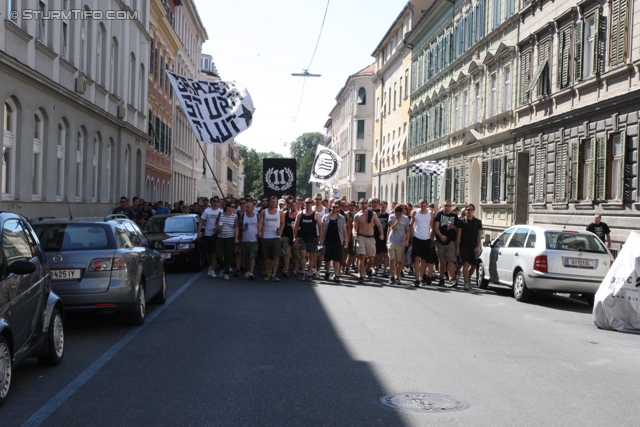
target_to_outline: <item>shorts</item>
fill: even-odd
[[[388,251],[387,244],[387,239],[381,240],[380,241],[378,237],[376,240],[376,254],[385,253],[389,252]]]
[[[424,260],[428,259],[429,253],[429,249],[431,245],[431,239],[424,240],[413,237],[412,244],[413,249],[412,254],[413,258],[419,257]]]
[[[268,239],[262,239],[262,254],[264,259],[276,257],[282,255],[282,251],[280,238],[272,238]]]
[[[436,249],[435,244],[431,244],[429,250],[428,255],[426,261],[426,263],[431,264],[436,264],[440,261],[438,261],[438,257]]]
[[[477,248],[471,245],[461,245],[460,248],[460,254],[461,262],[463,263],[467,262],[472,265],[475,266],[477,265],[477,259],[475,255],[475,249]]]
[[[436,240],[436,247],[437,251],[438,259],[440,263],[452,262],[455,263],[457,262],[456,249],[456,245],[452,243],[448,244],[443,244]]]
[[[376,252],[376,246],[374,237],[366,237],[359,234],[356,239],[357,243],[356,255],[365,255],[369,257],[375,256]]]
[[[308,241],[303,238],[298,238],[299,247],[300,251],[304,251],[308,253],[313,254],[318,252],[318,242],[317,238],[312,238],[312,239]]]
[[[241,242],[240,249],[241,247],[242,260],[256,260],[258,253],[258,242]]]
[[[300,260],[300,252],[298,244],[292,244],[291,238],[287,237],[282,237],[282,245],[284,252],[284,257],[292,259],[294,261]]]
[[[325,242],[324,261],[326,262],[331,261],[342,262],[342,247],[343,245],[339,242]]]
[[[211,236],[204,236],[202,242],[202,246],[201,250],[204,255],[207,255],[215,253],[215,251],[217,240],[217,235],[213,235]]]
[[[352,237],[347,248],[347,255],[356,255],[356,251],[357,243],[356,239]]]
[[[390,260],[394,260],[397,262],[404,262],[405,260],[405,248],[404,244],[390,243],[389,246],[388,250],[389,258]]]

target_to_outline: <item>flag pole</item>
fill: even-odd
[[[226,198],[225,197],[223,190],[222,190],[218,181],[206,156],[206,154],[203,149],[199,141],[197,141],[200,149],[206,162],[217,185],[222,196],[222,198]]]

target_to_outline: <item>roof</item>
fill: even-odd
[[[396,27],[397,24],[401,19],[406,10],[410,9],[411,2],[409,1],[403,8],[393,23],[388,29],[384,36],[383,36],[381,40],[372,53],[371,56],[375,56],[376,52],[378,52],[383,44],[384,44],[387,38],[390,34]]]
[[[349,76],[346,81],[345,83],[338,93],[335,99],[338,100],[344,91],[347,86],[349,81],[352,77],[367,76],[373,76],[375,72],[375,63],[372,63],[372,64]]]

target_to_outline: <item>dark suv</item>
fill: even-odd
[[[14,213],[0,212],[0,234],[2,253],[0,259],[0,405],[4,404],[9,391],[13,367],[28,358],[36,356],[43,365],[58,365],[62,361],[64,349],[64,331],[63,324],[64,308],[61,299],[51,291],[50,269],[47,258],[35,234],[26,219]]]
[[[161,254],[154,249],[135,223],[123,215],[108,215],[102,218],[75,218],[71,219],[37,218],[31,220],[34,229],[50,259],[52,284],[53,289],[64,301],[67,310],[95,310],[124,312],[128,323],[134,325],[144,324],[146,316],[146,301],[163,304],[166,299],[165,269]],[[155,242],[156,247],[163,247],[163,242]]]

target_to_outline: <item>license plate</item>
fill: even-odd
[[[595,260],[591,259],[571,258],[565,258],[565,267],[576,268],[594,269],[595,267]]]
[[[51,270],[52,276],[52,280],[79,280],[81,275],[81,269],[62,269],[60,270]]]
[[[171,254],[169,253],[163,253],[161,254],[163,259],[169,259],[171,258]]]

